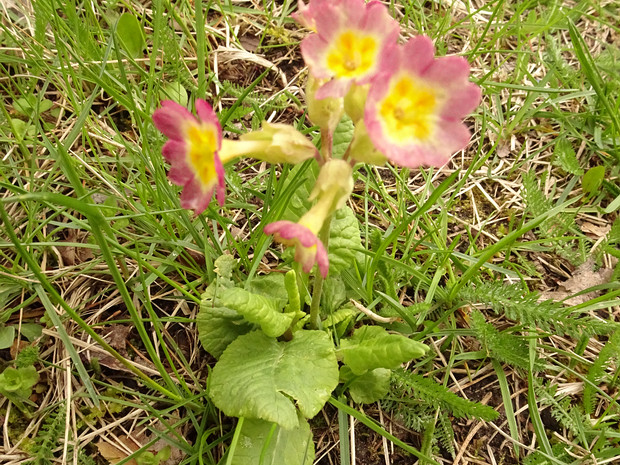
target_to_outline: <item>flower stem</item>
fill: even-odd
[[[312,297],[310,308],[310,325],[311,329],[321,329],[320,308],[320,303],[323,287],[324,279],[317,267],[317,269],[315,276]],[[328,246],[330,227],[332,215],[329,215],[325,220],[322,228],[319,234],[319,238],[323,244],[326,250],[328,250]]]

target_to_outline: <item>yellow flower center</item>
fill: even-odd
[[[366,74],[373,68],[377,58],[378,46],[376,39],[372,36],[364,35],[354,31],[345,31],[337,37],[327,54],[327,66],[334,75],[341,78],[354,78],[362,76]]]
[[[438,108],[441,98],[436,89],[407,75],[399,78],[392,85],[383,101],[379,103],[379,110],[386,132],[394,139],[399,142],[405,143],[413,140],[424,141],[428,140],[433,134],[438,117]]]
[[[189,158],[192,167],[202,183],[208,185],[217,180],[217,176],[214,163],[215,155],[217,148],[217,140],[215,132],[211,128],[204,125],[196,125],[192,124],[187,131],[187,136],[189,144]]]

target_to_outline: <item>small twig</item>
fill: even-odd
[[[398,320],[400,317],[383,317],[373,312],[364,306],[360,303],[352,299],[350,300],[356,308],[363,313],[373,320],[382,323],[391,323]]]

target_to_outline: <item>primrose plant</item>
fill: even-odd
[[[479,104],[480,88],[468,81],[469,69],[466,59],[455,56],[435,58],[432,41],[426,36],[413,37],[403,44],[398,42],[399,26],[380,2],[359,0],[311,0],[308,5],[300,1],[295,19],[312,32],[301,42],[301,52],[309,70],[306,92],[307,116],[321,131],[320,151],[293,126],[263,122],[261,129],[230,140],[223,138],[221,126],[210,104],[198,98],[195,103],[196,116],[177,103],[165,100],[153,115],[154,124],[168,139],[161,152],[170,165],[169,180],[182,187],[181,206],[201,214],[209,205],[214,193],[220,207],[225,202],[224,164],[245,156],[271,163],[299,164],[310,159],[316,165],[314,186],[307,197],[309,208],[294,221],[284,217],[263,226],[264,233],[287,247],[294,248],[294,265],[288,273],[274,272],[239,284],[232,279],[237,260],[226,254],[215,261],[217,278],[205,291],[198,319],[199,336],[205,349],[218,360],[207,381],[209,398],[227,415],[239,418],[236,437],[229,451],[233,464],[267,463],[312,464],[314,449],[308,420],[317,414],[338,388],[337,395],[348,393],[355,402],[375,402],[387,393],[391,370],[426,353],[427,346],[403,335],[390,333],[377,323],[364,325],[355,307],[346,301],[347,289],[339,274],[362,260],[359,224],[346,204],[353,190],[355,166],[363,163],[381,166],[387,163],[413,168],[422,165],[441,166],[468,143],[471,134],[460,120]],[[355,128],[347,149],[336,155],[333,149],[334,133],[344,117]]]

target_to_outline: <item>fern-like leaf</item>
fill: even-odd
[[[597,358],[590,368],[587,377],[588,383],[584,383],[583,400],[584,409],[587,414],[593,414],[596,400],[594,385],[599,385],[604,376],[606,371],[615,361],[617,366],[620,361],[620,330],[616,330],[611,336],[599,353]]]
[[[486,322],[484,315],[478,311],[473,311],[471,320],[472,322],[472,327],[487,353],[500,362],[507,363],[515,367],[525,370],[529,370],[529,350],[523,339],[517,336],[504,332],[498,331],[493,325]],[[537,360],[534,367],[535,371],[541,371],[543,367],[542,363]]]
[[[559,334],[567,334],[577,338],[583,335],[590,336],[594,334],[606,334],[619,327],[606,321],[578,314],[573,314],[560,303],[549,300],[545,301],[539,301],[539,295],[535,292],[530,292],[519,285],[505,285],[500,282],[486,282],[475,285],[469,284],[462,288],[459,295],[462,300],[471,304],[483,304],[491,309],[497,314],[503,314],[508,318],[524,325],[537,327],[544,331]]]
[[[455,417],[462,418],[470,418],[474,417],[486,421],[491,421],[497,418],[498,412],[491,407],[464,399],[458,396],[442,385],[429,378],[428,378],[401,369],[393,371],[393,387],[392,391],[400,392],[402,398],[408,397],[421,398],[435,406],[439,405],[443,409],[450,411]]]
[[[66,404],[63,402],[50,412],[44,422],[38,434],[34,439],[34,443],[32,449],[35,455],[25,463],[30,465],[52,465],[55,461],[53,450],[59,446],[59,441],[64,435]]]
[[[440,412],[437,423],[436,428],[436,432],[435,434],[437,438],[439,443],[444,449],[448,451],[453,458],[455,457],[456,453],[454,445],[454,430],[449,418],[444,412]]]

